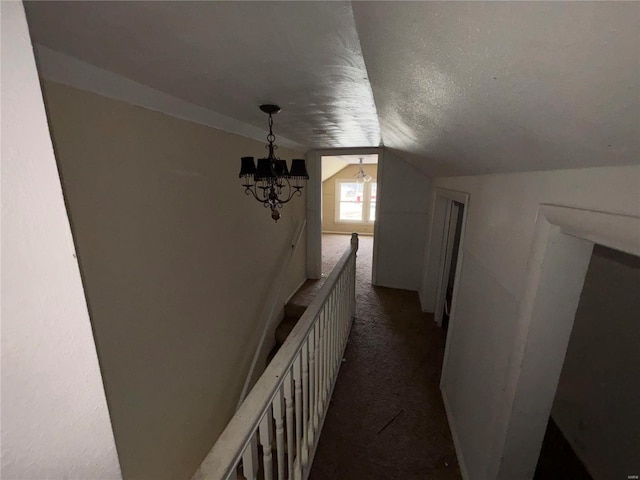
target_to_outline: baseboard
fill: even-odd
[[[336,234],[347,235],[351,235],[352,232],[334,231],[324,231],[323,229],[322,234]],[[375,234],[371,233],[361,233],[355,232],[360,236],[372,236]]]
[[[304,278],[294,289],[292,293],[287,297],[284,303],[286,305],[293,297],[304,284],[308,279],[306,278]]]
[[[451,410],[446,392],[442,387],[441,392],[450,429],[461,474],[463,480],[470,480],[462,452],[458,435],[458,431]]]

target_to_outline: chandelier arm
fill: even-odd
[[[291,186],[291,182],[288,178],[284,178],[285,183],[286,181],[286,186],[288,189],[288,193],[286,197],[286,199],[280,199],[279,197],[279,203],[283,204],[287,203],[292,199],[296,192],[300,190],[300,188],[294,187]],[[283,183],[283,187],[285,186]]]
[[[269,201],[259,197],[256,190],[257,186],[255,184],[252,189],[251,187],[245,187],[245,194],[248,195],[252,195],[258,202],[265,203]]]

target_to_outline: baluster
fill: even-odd
[[[340,293],[341,293],[341,277],[336,286],[336,291],[337,313],[338,319],[340,327],[340,346],[341,352],[343,348],[344,328],[344,324],[342,316],[342,305]]]
[[[316,319],[313,333],[315,340],[315,369],[313,385],[314,393],[314,401],[312,405],[313,410],[312,423],[313,427],[311,432],[315,432],[310,439],[309,447],[312,448],[318,429],[319,417],[319,399],[320,363],[320,328],[321,328],[319,315]]]
[[[267,409],[260,423],[259,430],[259,435],[260,443],[263,448],[263,466],[264,480],[272,480],[273,478],[272,440],[273,436],[273,431],[272,427],[273,418],[271,404]]]
[[[284,385],[285,406],[286,414],[287,442],[288,468],[288,474],[287,479],[292,480],[294,477],[294,461],[295,455],[294,434],[294,398],[292,392],[292,386],[291,369],[285,376]],[[294,361],[294,373],[298,362],[298,357]]]
[[[307,431],[306,444],[309,448],[311,448],[315,434],[315,430],[314,425],[316,392],[315,391],[316,369],[315,370],[317,348],[316,350],[316,329],[317,323],[314,323],[314,325],[310,332],[308,337],[309,359],[309,402]]]
[[[331,318],[327,316],[327,320],[329,329],[329,345],[328,356],[327,381],[328,385],[327,388],[331,390],[332,382],[332,369],[334,361],[334,356],[333,352],[334,348],[333,327],[333,323],[331,322]]]
[[[302,346],[301,352],[302,366],[302,396],[303,400],[302,405],[302,447],[301,466],[306,467],[308,462],[308,442],[309,430],[308,426],[309,412],[309,339],[307,337]]]
[[[352,318],[355,318],[356,312],[356,256],[354,253],[352,259],[351,276],[352,274],[351,284],[350,301],[352,306],[351,311]]]
[[[278,480],[285,480],[285,450],[283,412],[283,404],[282,387],[278,389],[272,403],[272,409],[276,430],[276,447]],[[287,377],[285,377],[285,382],[287,381]]]
[[[301,479],[301,475],[303,448],[303,438],[302,434],[303,428],[303,392],[301,376],[301,364],[305,345],[303,343],[303,348],[294,362],[294,381],[295,403],[296,431],[296,450],[295,473],[294,477],[297,479]]]
[[[256,480],[258,472],[259,467],[257,447],[257,441],[255,431],[252,435],[250,440],[244,451],[242,456],[243,468],[243,474],[247,480]]]
[[[324,315],[324,311],[321,311],[320,318],[320,356],[321,360],[320,362],[319,401],[319,408],[322,413],[324,411],[326,399],[326,392],[325,388],[326,384],[326,348],[328,341],[326,335],[327,332],[326,327],[326,319]]]
[[[335,378],[339,367],[342,360],[340,352],[340,323],[337,312],[336,291],[334,290],[331,294],[331,317],[335,326],[335,348],[333,364],[333,378]]]
[[[351,269],[352,273],[351,288],[350,301],[352,306],[351,310],[351,314],[353,318],[355,318],[356,312],[356,300],[355,302],[356,296],[356,256],[354,255],[352,259],[352,265]]]

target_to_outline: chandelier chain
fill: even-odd
[[[272,148],[275,141],[275,136],[273,133],[272,129],[273,123],[273,119],[271,114],[269,114],[268,124],[269,126],[269,134],[267,135],[267,139],[270,144],[270,148],[271,146]]]

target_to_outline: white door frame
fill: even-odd
[[[376,240],[378,229],[378,220],[380,208],[380,202],[384,198],[381,192],[381,172],[383,157],[383,149],[378,147],[364,147],[360,148],[350,148],[314,150],[307,153],[307,167],[310,178],[307,184],[307,279],[320,279],[322,271],[322,194],[321,157],[332,155],[361,155],[378,154],[378,161],[376,219],[374,227],[374,236],[372,274],[372,280],[374,284],[377,260],[377,244]]]
[[[514,478],[525,479],[533,477],[565,356],[578,304],[594,243],[635,255],[640,255],[640,217],[543,204],[539,208],[522,298],[518,310],[516,339],[511,355],[505,385],[503,404],[498,406],[498,415],[492,440],[488,478],[505,480]]]
[[[456,265],[456,270],[452,303],[453,307],[450,313],[449,328],[452,328],[457,292],[458,277],[460,273],[463,261],[463,252],[464,236],[469,204],[469,193],[439,188],[435,188],[433,195],[430,229],[425,250],[425,266],[421,288],[419,293],[423,311],[434,313],[434,318],[440,326],[442,317],[436,313],[441,311],[443,299],[446,289],[442,290],[446,268],[446,253],[448,230],[453,202],[461,203],[464,207],[458,257]]]

